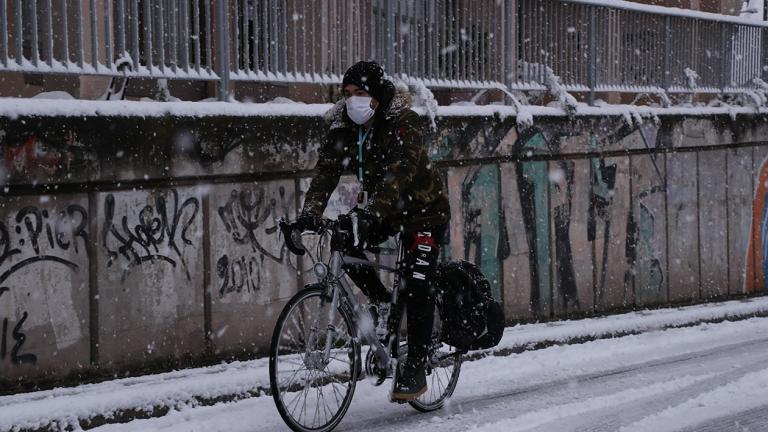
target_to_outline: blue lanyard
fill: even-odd
[[[357,141],[358,149],[357,157],[358,163],[358,179],[362,184],[363,180],[363,145],[369,133],[370,129],[367,129],[363,135],[362,127],[358,131],[358,143]]]

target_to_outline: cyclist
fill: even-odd
[[[342,172],[350,170],[358,177],[363,189],[351,214],[357,220],[361,236],[371,246],[399,233],[404,247],[408,345],[407,359],[396,372],[391,401],[404,401],[416,399],[427,390],[425,364],[431,339],[434,309],[433,282],[439,256],[439,248],[450,218],[450,207],[438,172],[432,167],[423,138],[423,124],[411,107],[409,93],[396,90],[394,84],[384,76],[383,68],[375,62],[361,61],[350,67],[343,76],[342,89],[344,98],[329,111],[327,118],[330,122],[328,137],[320,150],[316,170],[297,223],[297,229],[316,230],[321,216]],[[374,270],[358,266],[346,268],[348,275],[380,309],[390,302],[389,294]],[[365,258],[362,247],[347,251],[349,255]]]

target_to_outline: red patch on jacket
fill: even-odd
[[[410,246],[408,249],[411,251],[415,250],[419,245],[425,245],[430,246],[433,248],[437,247],[434,237],[430,235],[424,235],[418,232],[412,234],[412,238],[410,240]]]
[[[403,137],[405,136],[407,132],[407,128],[404,126],[400,126],[397,130],[398,136],[402,138]]]

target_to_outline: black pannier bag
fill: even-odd
[[[442,342],[455,347],[460,350],[472,350],[492,348],[500,342],[503,332],[505,322],[503,309],[500,303],[493,297],[490,284],[477,266],[467,261],[461,260],[441,263],[438,268],[438,288],[441,300],[438,304],[439,312],[442,323]]]

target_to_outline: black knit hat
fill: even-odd
[[[386,106],[394,96],[395,90],[393,83],[385,78],[383,68],[375,62],[371,61],[360,61],[352,66],[345,72],[342,83],[342,88],[349,84],[353,84],[363,89],[381,104]]]

